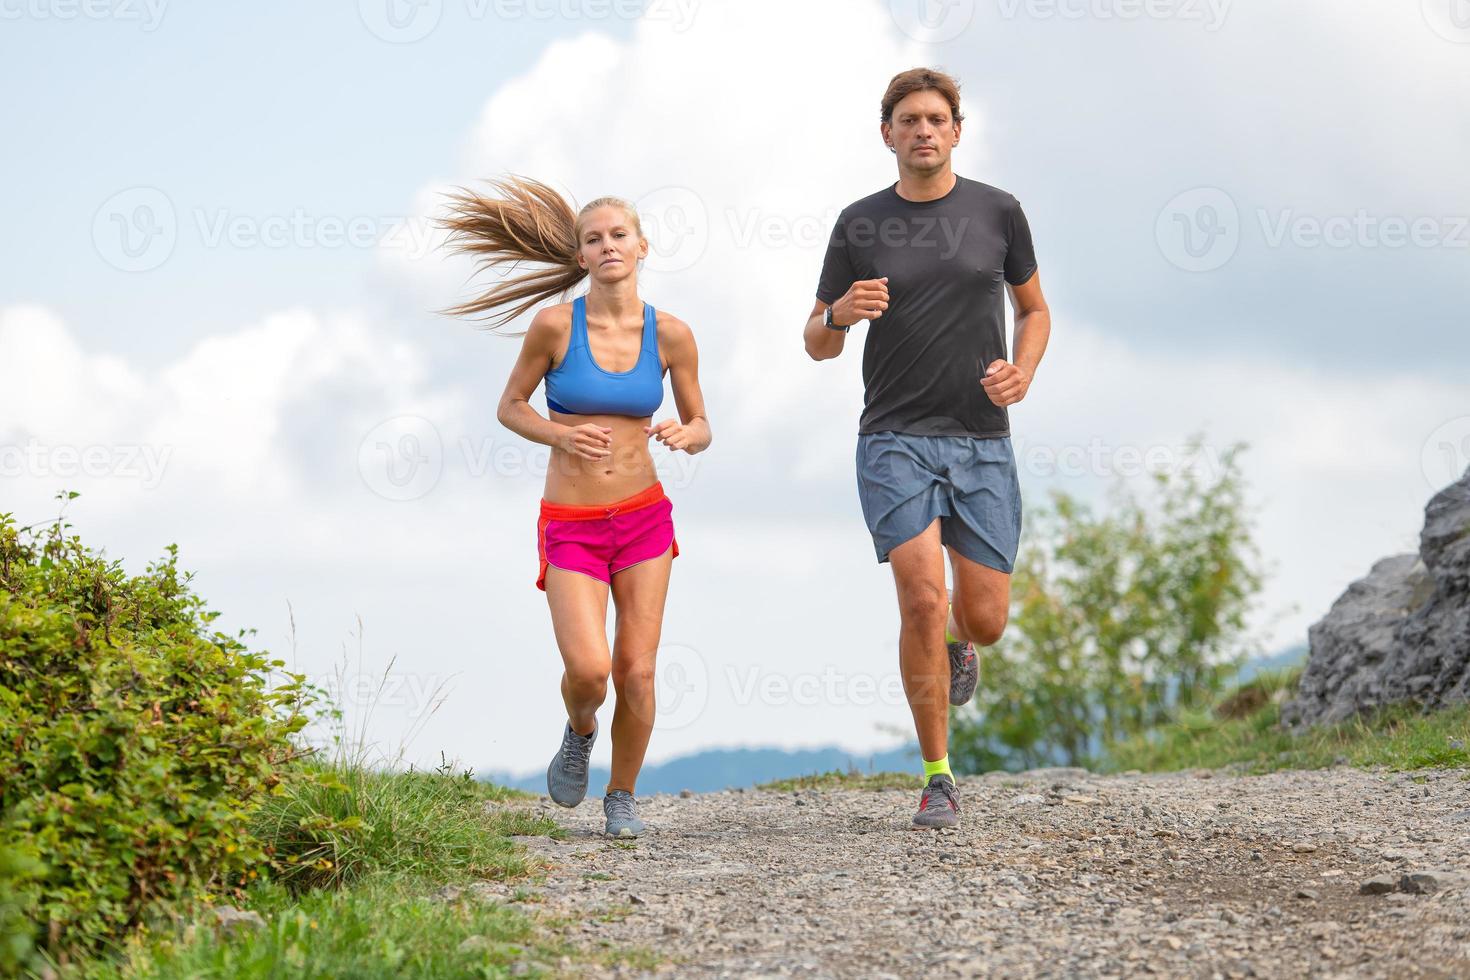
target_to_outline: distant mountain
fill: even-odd
[[[1282,650],[1276,654],[1247,661],[1238,674],[1235,682],[1243,685],[1259,674],[1268,671],[1274,671],[1305,664],[1308,654],[1308,644],[1302,643]]]
[[[662,764],[645,766],[638,776],[638,791],[643,794],[663,792],[676,793],[685,788],[698,793],[734,788],[749,788],[759,783],[840,769],[864,772],[919,771],[921,766],[916,745],[873,753],[854,752],[835,747],[800,750],[772,748],[748,748],[707,750],[672,759]],[[492,772],[481,777],[492,782],[536,793],[545,793],[546,782],[544,772],[520,776]],[[596,788],[605,784],[610,775],[605,768],[592,768],[589,777],[589,787]]]

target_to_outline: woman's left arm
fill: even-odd
[[[687,324],[672,315],[660,312],[658,316],[658,337],[660,348],[666,358],[671,385],[679,415],[678,419],[670,418],[645,428],[648,434],[673,450],[682,450],[690,454],[701,452],[710,445],[712,438],[698,377],[698,353],[692,331]]]

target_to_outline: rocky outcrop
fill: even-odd
[[[1431,707],[1470,700],[1470,474],[1469,470],[1461,479],[1435,495],[1427,506],[1419,553],[1388,557],[1375,563],[1367,576],[1353,583],[1323,618],[1309,629],[1309,657],[1295,699],[1282,707],[1282,724],[1295,727],[1345,720],[1366,707],[1412,701]]]

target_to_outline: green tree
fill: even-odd
[[[981,685],[971,706],[952,715],[950,754],[971,771],[1053,764],[1087,765],[1109,744],[1155,729],[1183,711],[1209,703],[1228,683],[1253,645],[1245,624],[1263,578],[1245,500],[1245,484],[1236,459],[1246,446],[1237,442],[1222,454],[1212,480],[1192,466],[1152,474],[1152,500],[1142,499],[1121,482],[1112,487],[1109,510],[1100,514],[1064,492],[1052,491],[1051,505],[1027,514],[1027,536],[1013,575],[1010,623],[999,644],[981,651]],[[1191,458],[1199,460],[1202,438],[1195,436],[1187,448]]]

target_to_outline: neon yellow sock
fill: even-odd
[[[932,762],[927,760],[923,761],[924,774],[924,778],[926,785],[930,778],[936,774],[943,774],[948,775],[953,778],[949,763],[947,754],[942,759]]]

